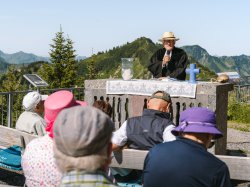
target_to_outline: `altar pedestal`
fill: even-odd
[[[216,141],[214,149],[211,151],[217,154],[226,154],[227,132],[227,118],[228,96],[228,92],[233,89],[233,84],[227,84],[203,82],[199,82],[197,85],[195,98],[179,97],[172,97],[172,102],[173,110],[171,115],[174,123],[178,125],[179,123],[179,116],[180,112],[188,108],[196,106],[209,108],[214,111],[215,111],[217,124],[218,129],[223,132],[224,137]],[[107,100],[111,105],[113,109],[112,120],[114,121],[116,128],[119,128],[122,123],[129,117],[137,116],[141,115],[143,110],[146,106],[147,100],[149,96],[134,95],[124,94],[114,94],[106,95],[106,83],[108,79],[101,79],[97,80],[85,80],[85,99],[91,106],[95,100]],[[168,85],[168,82],[165,82],[166,86]]]

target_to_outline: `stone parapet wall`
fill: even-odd
[[[211,83],[206,82],[202,83],[197,83],[196,98],[172,97],[172,104],[173,108],[171,113],[174,123],[178,125],[179,123],[179,116],[180,112],[186,109],[194,106],[198,106],[207,107],[216,112],[216,116],[217,124],[218,128],[224,133],[224,137],[216,141],[214,150],[211,151],[217,154],[226,154],[227,128],[227,116],[228,96],[228,92],[232,90],[234,85],[230,84]],[[139,116],[146,107],[148,96],[130,95],[125,94],[123,95],[106,95],[106,83],[107,79],[102,79],[98,80],[85,80],[85,99],[91,106],[95,100],[107,100],[113,108],[112,120],[114,121],[116,128],[119,128],[120,126],[128,117]]]

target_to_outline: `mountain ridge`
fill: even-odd
[[[79,74],[87,79],[100,78],[100,79],[111,78],[121,78],[121,58],[134,58],[133,63],[134,79],[150,79],[152,76],[150,72],[148,71],[147,67],[149,60],[156,50],[162,47],[162,45],[153,42],[149,38],[141,37],[132,42],[128,42],[125,44],[120,46],[114,47],[108,51],[104,52],[100,52],[96,55],[92,55],[91,57],[79,62]],[[189,55],[189,62],[197,64],[197,68],[201,68],[201,73],[196,77],[200,80],[209,80],[216,77],[216,74],[197,62],[197,61]],[[89,69],[91,69],[92,73],[96,72],[96,77],[89,77]]]
[[[100,74],[100,75],[109,73],[113,76],[117,76],[119,71],[120,65],[120,58],[127,58],[131,57],[137,59],[135,62],[135,68],[138,70],[142,69],[139,74],[143,77],[143,74],[147,74],[146,69],[149,60],[153,53],[158,49],[162,47],[162,45],[158,43],[154,43],[151,39],[144,37],[140,37],[131,42],[128,42],[119,46],[114,47],[110,49],[105,52],[99,52],[95,54],[90,57],[78,57],[75,59],[79,61],[80,70],[78,71],[81,73],[86,72],[87,66],[91,61],[95,62],[96,69]],[[203,66],[216,73],[220,72],[231,71],[237,71],[241,76],[250,75],[250,56],[244,55],[244,54],[237,56],[214,56],[209,54],[207,50],[198,45],[188,45],[180,47],[180,48],[184,49],[188,55],[191,62],[197,63]],[[5,68],[10,64],[21,64],[30,63],[38,61],[49,61],[49,57],[40,57],[35,55],[31,53],[27,53],[20,51],[16,53],[10,54],[3,53],[0,49],[0,66],[2,71]],[[105,72],[100,72],[103,70]]]
[[[7,63],[12,64],[26,64],[38,61],[49,61],[49,59],[48,57],[44,57],[38,56],[32,53],[28,53],[21,51],[11,54],[5,53],[4,52],[0,50],[0,57],[2,57]]]
[[[250,75],[250,67],[249,69],[250,63],[250,56],[245,55],[233,56],[213,56],[209,54],[206,50],[198,45],[193,45],[195,46],[186,46],[180,47],[185,50],[188,55],[191,56],[197,61],[201,64],[217,73],[219,72],[232,71],[236,71],[242,76]]]
[[[0,73],[6,72],[5,71],[9,65],[5,60],[5,59],[0,56]]]

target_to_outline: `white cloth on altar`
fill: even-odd
[[[106,85],[106,94],[121,94],[142,95],[149,96],[153,93],[158,90],[162,90],[165,91],[170,94],[171,97],[182,97],[195,98],[196,94],[196,84],[190,83],[186,81],[178,81],[169,79],[167,80],[149,80],[133,79],[128,81],[120,80],[107,80]]]

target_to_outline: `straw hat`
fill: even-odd
[[[176,38],[173,32],[164,32],[161,39],[158,40],[162,42],[164,40],[175,40],[176,41],[180,39],[178,38]]]

